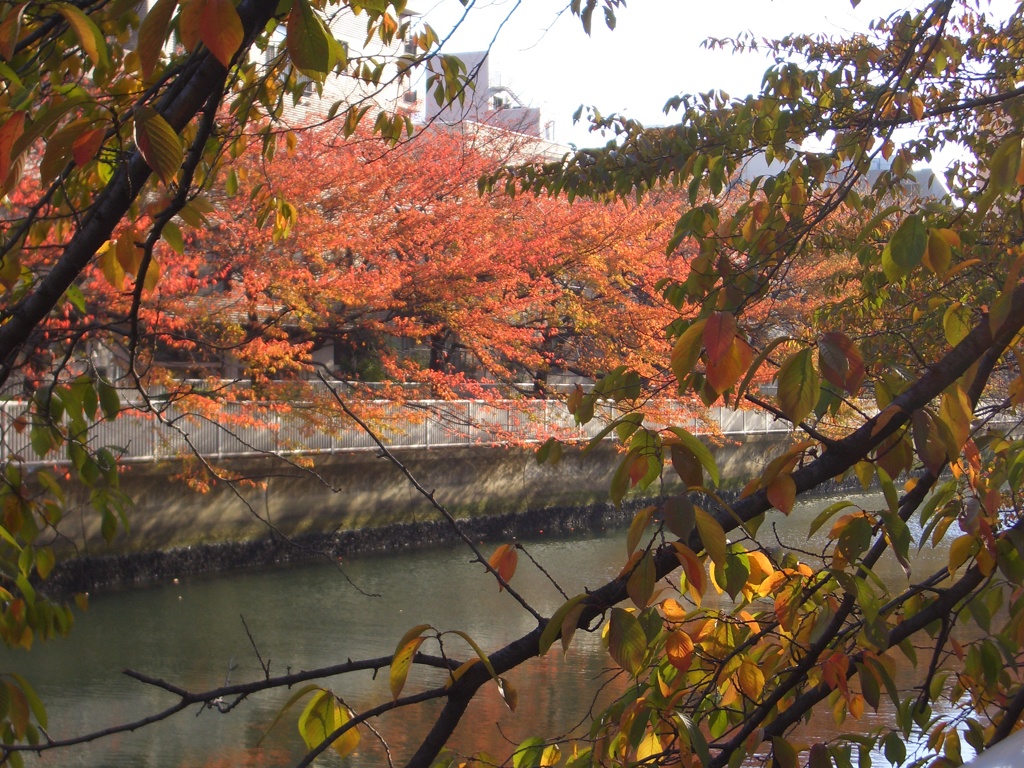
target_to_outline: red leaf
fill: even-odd
[[[3,187],[12,167],[15,158],[12,155],[14,144],[23,133],[26,114],[24,111],[16,111],[0,127],[0,187]]]
[[[518,553],[515,545],[503,544],[497,548],[488,561],[491,566],[498,574],[505,583],[508,583],[512,578],[516,570],[518,562]],[[499,592],[504,587],[499,581]]]
[[[736,335],[737,327],[735,317],[729,312],[716,312],[709,318],[704,326],[702,341],[708,356],[709,366],[717,364],[730,350]],[[720,392],[724,390],[716,388]]]
[[[767,488],[767,495],[768,499],[775,508],[788,515],[791,512],[795,502],[796,494],[796,487],[791,475],[787,474],[780,474],[771,481]]]
[[[202,41],[218,60],[227,68],[242,44],[244,37],[244,32],[240,18],[231,0],[207,0],[199,22],[199,36]]]
[[[75,140],[72,145],[72,153],[75,164],[79,166],[83,166],[94,158],[102,146],[106,131],[101,127],[84,133]]]

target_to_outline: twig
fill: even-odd
[[[411,472],[384,444],[370,427],[352,411],[322,373],[318,371],[317,375],[346,415],[354,421],[375,443],[383,456],[397,468],[420,494],[441,514],[461,540],[471,549],[478,559],[512,597],[542,625],[545,621],[544,617],[535,609],[516,591],[506,582],[474,543],[465,533],[449,510],[436,499],[433,492],[426,489]]]
[[[270,660],[264,662],[251,632],[245,620],[244,615],[240,614],[240,619],[260,665],[263,671],[266,680],[270,680]]]

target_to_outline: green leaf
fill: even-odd
[[[111,421],[115,419],[120,411],[120,400],[118,392],[113,386],[103,379],[99,379],[96,386],[99,398],[100,407],[107,421]]]
[[[647,649],[647,640],[645,632],[636,617],[623,609],[615,607],[611,611],[608,636],[609,652],[614,661],[636,678],[642,669]]]
[[[798,753],[791,743],[782,737],[774,736],[772,739],[772,751],[775,763],[780,768],[798,768]]]
[[[488,656],[469,634],[460,630],[453,630],[453,633],[461,637],[469,644],[494,680],[500,683],[500,679],[495,670]]]
[[[655,507],[650,506],[640,509],[634,516],[628,530],[626,543],[627,551],[627,556],[632,555],[639,543],[652,517]]]
[[[700,439],[681,427],[670,427],[669,431],[677,437],[682,445],[693,454],[708,473],[713,485],[718,486],[721,482],[719,469],[709,448]]]
[[[972,314],[969,308],[957,302],[950,306],[943,315],[943,327],[945,336],[950,346],[956,346],[970,333],[972,326]]]
[[[856,506],[851,501],[843,500],[830,505],[820,512],[811,523],[808,536],[812,537],[821,527],[825,523],[835,514],[845,508]]]
[[[624,457],[616,469],[610,484],[609,495],[610,499],[615,506],[620,506],[623,498],[630,487],[630,469],[634,461],[639,457],[635,450],[631,450]]]
[[[139,57],[140,67],[144,80],[150,80],[168,38],[171,18],[178,4],[178,0],[157,0],[142,20],[139,28],[137,52]]]
[[[651,552],[646,552],[635,566],[627,582],[627,593],[634,604],[641,609],[647,607],[653,594],[656,580],[656,567]]]
[[[926,250],[928,241],[928,233],[921,217],[915,214],[907,217],[892,236],[882,255],[883,270],[890,282],[895,282],[909,273],[921,262]]]
[[[705,550],[718,569],[724,568],[727,554],[727,538],[723,527],[711,514],[699,507],[695,507],[695,523]]]
[[[912,414],[912,432],[915,449],[924,466],[933,474],[937,476],[947,460],[947,451],[945,443],[940,432],[938,423],[933,415],[926,409],[919,409]]]
[[[45,424],[37,424],[32,427],[30,434],[30,443],[35,453],[41,458],[45,457],[53,446],[52,436],[49,427]]]
[[[307,0],[294,0],[287,22],[286,35],[286,48],[293,64],[302,71],[314,73],[328,73],[331,69],[331,53],[330,36],[323,22]]]
[[[800,424],[813,409],[820,396],[820,380],[814,368],[811,348],[805,348],[788,357],[781,365],[777,375],[778,391],[777,396],[780,408],[793,424]]]
[[[1004,190],[1010,188],[1014,183],[1018,170],[1021,153],[1021,138],[1019,134],[1010,134],[1000,145],[993,154],[989,163],[989,175],[995,189]]]
[[[165,223],[160,235],[176,253],[180,255],[184,253],[185,246],[181,231],[177,224],[171,221]]]
[[[902,765],[906,758],[907,754],[907,749],[905,743],[897,731],[891,731],[882,739],[883,752],[886,759],[894,766]]]
[[[44,580],[49,576],[55,564],[55,557],[52,550],[48,547],[44,547],[37,550],[35,564],[36,570],[40,578]]]
[[[48,728],[48,722],[46,710],[41,700],[35,690],[23,676],[15,672],[11,672],[10,675],[17,683],[25,697],[34,716],[39,725],[44,728]]]
[[[166,184],[171,184],[181,166],[184,155],[184,145],[181,139],[164,118],[151,107],[143,106],[137,110],[135,118],[135,137],[137,146],[145,161],[161,179]]]
[[[665,501],[662,512],[664,517],[665,525],[672,534],[684,541],[688,538],[695,525],[695,507],[688,497],[684,495],[670,497]]]
[[[612,431],[616,431],[621,440],[625,440],[622,432],[619,432],[620,428],[626,427],[631,433],[637,429],[642,423],[645,416],[641,413],[635,412],[626,415],[611,422],[593,437],[589,439],[581,454],[586,455],[597,446],[601,444],[604,440]],[[583,406],[583,400],[579,404]]]
[[[562,629],[563,622],[567,615],[584,600],[588,596],[585,594],[579,594],[569,600],[558,608],[546,625],[539,639],[539,655],[542,656],[546,654],[558,636]]]
[[[543,740],[537,737],[531,737],[519,744],[513,754],[512,759],[513,768],[539,768],[544,752],[545,745]]]

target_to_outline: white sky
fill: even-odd
[[[627,7],[618,9],[616,30],[605,28],[599,2],[590,39],[583,33],[579,20],[565,10],[569,0],[474,0],[466,21],[454,34],[444,50],[455,53],[485,50],[505,17],[510,16],[491,47],[491,80],[514,91],[527,105],[541,107],[543,121],[553,120],[556,141],[581,145],[603,144],[603,139],[587,132],[584,124],[572,126],[572,114],[580,104],[596,106],[602,113],[620,112],[651,126],[672,121],[661,112],[666,100],[677,93],[696,93],[718,88],[738,97],[756,90],[769,61],[763,54],[738,55],[702,49],[701,42],[709,37],[732,37],[747,30],[760,37],[777,38],[789,33],[822,32],[837,35],[866,28],[870,20],[916,4],[909,0],[863,0],[855,10],[848,0],[627,0]],[[460,17],[464,8],[458,0],[414,0],[410,4],[442,37]]]

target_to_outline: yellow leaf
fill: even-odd
[[[150,292],[154,290],[158,284],[162,273],[161,266],[158,259],[152,255],[146,269],[143,286],[145,291]]]
[[[970,402],[966,394],[958,385],[942,394],[939,416],[939,420],[948,428],[949,442],[947,446],[947,455],[950,460],[954,460],[957,456],[969,437],[971,425],[972,413]]]
[[[952,230],[938,230],[934,229],[929,231],[926,250],[922,260],[926,267],[938,276],[942,276],[948,271],[952,258],[950,240],[943,232],[952,233]]]
[[[116,253],[116,249],[111,247],[109,241],[98,251],[99,259],[99,263],[104,276],[108,283],[118,291],[123,290],[125,273],[118,260]]]
[[[656,579],[656,568],[653,557],[650,552],[646,552],[636,565],[627,582],[626,588],[631,600],[638,608],[643,609],[648,605],[653,595]]]
[[[672,666],[682,672],[688,671],[692,663],[695,645],[689,635],[681,631],[676,631],[668,635],[665,646],[666,657]]]
[[[511,712],[515,712],[518,704],[518,694],[515,688],[504,678],[498,678],[496,682],[500,694],[504,702]],[[479,661],[477,659],[473,661]]]
[[[637,547],[645,529],[649,525],[652,515],[656,508],[652,506],[647,506],[638,511],[631,522],[627,535],[627,556],[631,556]]]
[[[77,36],[80,45],[95,67],[102,67],[109,59],[106,42],[99,29],[93,21],[77,7],[69,3],[58,3],[56,7],[66,20]]]
[[[119,264],[125,273],[137,276],[142,257],[141,251],[137,246],[135,242],[136,233],[134,229],[130,229],[119,236],[115,247],[116,257]]]
[[[414,656],[425,639],[424,637],[416,637],[397,650],[393,657],[390,669],[389,680],[393,698],[397,700],[406,682]]]
[[[922,120],[924,113],[924,104],[922,99],[916,95],[911,95],[909,102],[909,109],[912,116],[917,120]]]
[[[983,576],[989,576],[995,568],[996,560],[988,550],[984,547],[980,547],[976,557],[977,565]]]
[[[468,670],[477,664],[481,663],[480,659],[473,657],[464,662],[452,672],[445,684],[445,688],[448,688],[462,677],[465,673]]]
[[[764,687],[765,681],[763,673],[756,663],[746,657],[741,663],[738,671],[736,681],[739,688],[742,693],[749,698],[756,701],[760,699]]]
[[[687,591],[698,607],[701,605],[703,595],[706,589],[705,573],[703,563],[689,547],[679,542],[673,542],[677,557],[683,569],[683,575],[681,579],[681,591]]]
[[[699,357],[702,345],[703,330],[707,320],[698,320],[690,325],[674,344],[671,356],[671,367],[678,381],[682,382],[693,370]]]
[[[720,568],[724,568],[726,557],[727,541],[725,531],[719,522],[711,515],[700,507],[695,507],[695,522],[704,547],[712,561]]]
[[[664,749],[656,733],[648,732],[641,741],[637,748],[636,760],[640,763],[651,760],[654,756],[663,754]]]
[[[951,576],[970,558],[978,544],[977,537],[969,534],[965,534],[955,539],[950,545],[948,569]]]
[[[665,619],[670,622],[675,623],[680,623],[685,621],[687,614],[686,610],[679,602],[671,598],[664,600],[661,604],[662,611]]]
[[[12,289],[17,283],[21,275],[21,259],[20,254],[16,249],[4,255],[0,261],[0,283],[8,290]]]
[[[414,655],[425,638],[420,637],[423,632],[432,627],[428,624],[421,624],[412,628],[403,635],[396,647],[390,670],[390,683],[393,696],[396,700],[405,683]]]
[[[864,713],[865,705],[865,700],[863,696],[859,694],[852,694],[849,699],[848,706],[851,715],[856,719],[861,719]]]
[[[298,723],[299,730],[308,748],[312,750],[318,747],[332,734],[351,720],[352,714],[337,698],[333,693],[321,689],[309,702],[300,717]],[[331,747],[342,758],[351,753],[359,743],[360,737],[359,733],[354,727],[332,741]]]
[[[872,463],[865,461],[859,461],[854,467],[854,471],[858,478],[863,489],[866,490],[870,487],[875,475],[875,468]]]
[[[166,120],[151,107],[143,106],[137,110],[135,117],[135,134],[136,144],[144,160],[158,175],[165,184],[171,184],[181,166],[184,155],[184,145],[181,139]]]
[[[561,642],[563,650],[563,657],[567,652],[578,625],[580,617],[586,607],[584,603],[579,603],[570,608],[563,618],[561,625]]]

